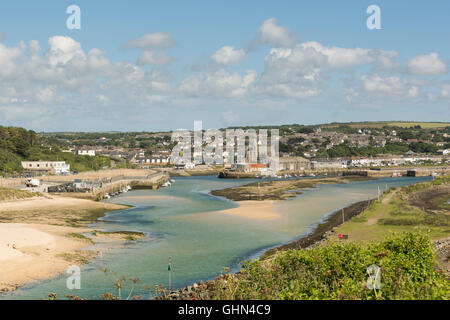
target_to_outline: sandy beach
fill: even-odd
[[[71,253],[89,245],[86,242],[67,237],[68,233],[84,231],[77,228],[58,226],[14,223],[0,223],[0,262],[1,266],[0,279],[0,292],[5,292],[13,290],[25,284],[33,281],[52,277],[66,270],[72,263],[57,255]]]
[[[277,201],[266,200],[268,201],[255,201],[249,200],[251,201],[238,201],[239,207],[225,210],[220,212],[225,214],[229,214],[244,217],[250,219],[256,219],[267,220],[276,219],[280,217],[280,215],[274,211],[274,203]]]
[[[92,244],[82,237],[70,237],[70,234],[81,234],[86,231],[85,227],[109,211],[128,208],[124,206],[67,197],[45,195],[38,197],[0,202],[0,292],[12,291],[25,284],[36,280],[50,278],[66,271],[69,266],[81,264],[94,255],[92,251],[80,250]]]

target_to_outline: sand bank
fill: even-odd
[[[225,214],[229,214],[243,217],[251,219],[260,219],[265,220],[276,219],[280,217],[280,215],[274,211],[274,204],[276,201],[267,200],[265,201],[238,201],[239,207],[225,210],[220,212]]]
[[[91,223],[95,222],[97,218],[104,216],[105,212],[129,208],[125,206],[109,203],[97,202],[90,200],[80,199],[68,197],[57,196],[53,196],[37,197],[26,199],[0,202],[0,223],[29,223],[66,226],[75,226],[84,227]]]
[[[29,282],[52,277],[66,270],[72,263],[59,255],[70,253],[87,246],[86,242],[67,237],[67,234],[74,232],[80,232],[80,228],[75,228],[59,226],[27,224],[9,223],[0,223],[0,262],[1,266],[0,279],[0,292],[4,292],[13,290]]]

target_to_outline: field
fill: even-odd
[[[388,122],[388,125],[393,126],[395,126],[407,128],[419,125],[423,128],[425,129],[440,128],[444,128],[448,126],[450,126],[450,123],[446,122]]]
[[[405,128],[408,128],[420,125],[422,129],[426,129],[443,128],[450,126],[450,122],[419,122],[397,121],[381,121],[379,122],[355,122],[335,124],[336,123],[330,124],[324,124],[323,127],[336,127],[339,125],[348,125],[349,127],[358,128],[364,127],[375,128],[381,128],[385,126],[393,126]]]
[[[383,195],[380,201],[373,202],[365,212],[339,227],[335,229],[336,233],[348,234],[350,241],[360,242],[365,241],[381,240],[395,232],[414,231],[428,233],[432,239],[440,239],[450,236],[450,216],[447,202],[450,198],[450,186],[448,177],[442,177],[430,182],[422,183],[392,191]]]

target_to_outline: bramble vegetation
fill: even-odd
[[[279,253],[269,260],[246,262],[240,274],[232,275],[228,274],[220,276],[214,283],[214,287],[207,290],[207,297],[213,299],[359,299],[379,299],[383,300],[402,299],[450,299],[449,279],[444,273],[436,269],[436,262],[432,243],[427,235],[410,233],[405,233],[400,235],[393,236],[384,241],[367,245],[352,243],[336,243],[307,250],[291,250]],[[366,269],[373,264],[381,268],[381,290],[370,290],[367,285],[368,274]]]

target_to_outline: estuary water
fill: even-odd
[[[230,267],[234,270],[238,269],[241,262],[258,256],[268,248],[291,241],[307,233],[330,213],[358,201],[376,197],[378,190],[407,185],[432,179],[411,177],[395,178],[382,178],[375,180],[344,184],[324,185],[309,189],[292,199],[278,202],[274,205],[274,209],[281,217],[271,220],[257,220],[222,213],[219,211],[239,206],[235,202],[210,195],[209,190],[219,189],[241,185],[260,180],[231,180],[208,177],[178,177],[172,186],[154,191],[150,190],[137,190],[126,193],[107,201],[134,206],[129,209],[109,213],[90,228],[111,231],[125,230],[146,232],[147,237],[104,252],[102,260],[96,258],[89,264],[81,267],[81,290],[68,290],[66,284],[68,275],[63,274],[55,278],[36,282],[23,287],[11,294],[1,295],[0,299],[37,299],[46,298],[49,293],[57,293],[61,299],[68,293],[85,298],[98,299],[100,295],[113,290],[111,277],[98,269],[103,266],[114,272],[116,277],[127,277],[140,278],[134,293],[148,298],[152,293],[153,286],[159,284],[168,287],[168,258],[172,259],[171,283],[173,288],[179,288],[199,281],[212,279],[221,273],[223,267]],[[123,290],[128,295],[128,285]]]

